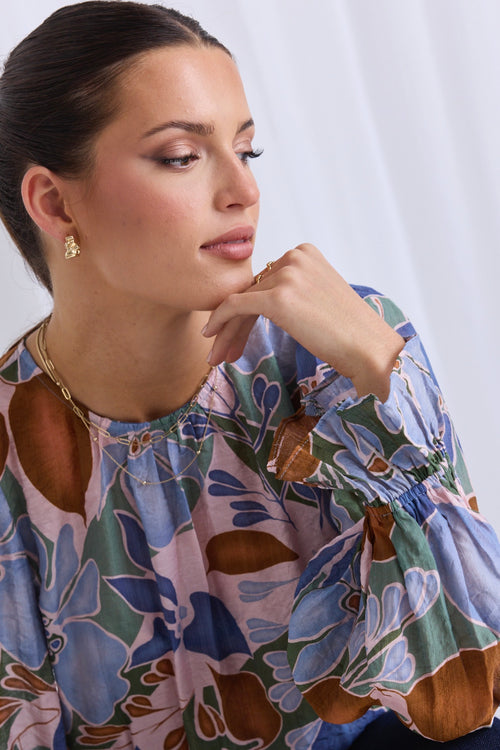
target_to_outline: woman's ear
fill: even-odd
[[[26,210],[38,227],[49,235],[59,240],[74,232],[75,223],[68,213],[68,207],[64,195],[64,182],[46,168],[38,165],[29,168],[22,181],[22,197]]]

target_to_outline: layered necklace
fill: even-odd
[[[183,467],[182,471],[163,480],[151,481],[142,478],[132,473],[110,453],[102,443],[100,447],[110,460],[127,475],[144,486],[152,486],[165,484],[181,477],[192,464],[196,461],[202,450],[207,436],[208,428],[213,410],[215,394],[217,390],[217,368],[212,367],[208,373],[204,376],[194,394],[175,422],[168,429],[149,436],[148,444],[154,445],[164,440],[175,430],[181,427],[187,420],[193,408],[197,405],[200,394],[210,376],[211,372],[215,369],[214,381],[211,385],[211,396],[209,410],[201,439],[192,459]],[[98,442],[99,436],[117,443],[131,447],[138,444],[137,436],[131,439],[126,435],[114,436],[105,428],[90,419],[75,402],[69,390],[60,378],[48,353],[46,341],[46,330],[50,320],[50,316],[43,321],[37,332],[36,341],[37,352],[47,374],[60,391],[65,401],[84,425],[93,441]]]

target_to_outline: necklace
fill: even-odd
[[[127,436],[123,435],[114,436],[105,428],[88,418],[83,411],[75,402],[69,390],[60,378],[48,353],[46,342],[46,332],[50,319],[50,315],[42,323],[37,331],[36,342],[37,352],[47,374],[58,388],[68,405],[84,425],[93,441],[98,442],[100,436],[130,447],[138,440],[135,436],[132,440]],[[202,450],[207,434],[209,424],[213,409],[215,392],[217,391],[217,369],[213,366],[208,373],[204,376],[191,399],[176,421],[166,430],[157,435],[151,435],[148,442],[153,445],[162,441],[176,429],[181,427],[186,421],[193,408],[198,402],[199,395],[209,378],[212,370],[216,369],[214,382],[211,386],[212,391],[208,416],[199,446],[194,455],[182,471],[166,479],[153,482],[144,479],[133,474],[121,463],[101,444],[100,448],[107,455],[110,460],[126,474],[144,486],[152,486],[165,484],[178,478],[196,461]]]

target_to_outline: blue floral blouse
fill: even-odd
[[[392,709],[409,728],[441,741],[489,724],[498,703],[500,608],[500,554],[494,531],[479,514],[450,418],[419,340],[407,319],[391,301],[367,288],[356,289],[371,306],[405,337],[406,344],[392,371],[390,396],[383,404],[373,394],[359,399],[350,381],[316,359],[269,321],[259,319],[240,360],[214,368],[195,405],[147,424],[118,423],[89,414],[104,429],[88,431],[20,341],[0,362],[0,747],[8,750],[80,748],[147,750],[346,749],[383,706]]]

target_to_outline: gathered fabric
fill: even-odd
[[[0,744],[1,748],[176,750],[199,749],[346,750],[384,708],[391,708],[405,725],[426,737],[444,741],[490,724],[500,697],[500,549],[494,532],[479,512],[450,417],[419,339],[406,317],[389,299],[366,288],[356,288],[369,304],[404,336],[406,343],[392,371],[390,394],[383,404],[373,394],[359,399],[351,382],[317,359],[269,321],[258,319],[241,358],[212,372],[187,417],[174,427],[181,411],[144,424],[121,423],[88,413],[103,429],[95,441],[20,340],[0,364]],[[129,444],[113,440],[126,434]]]

